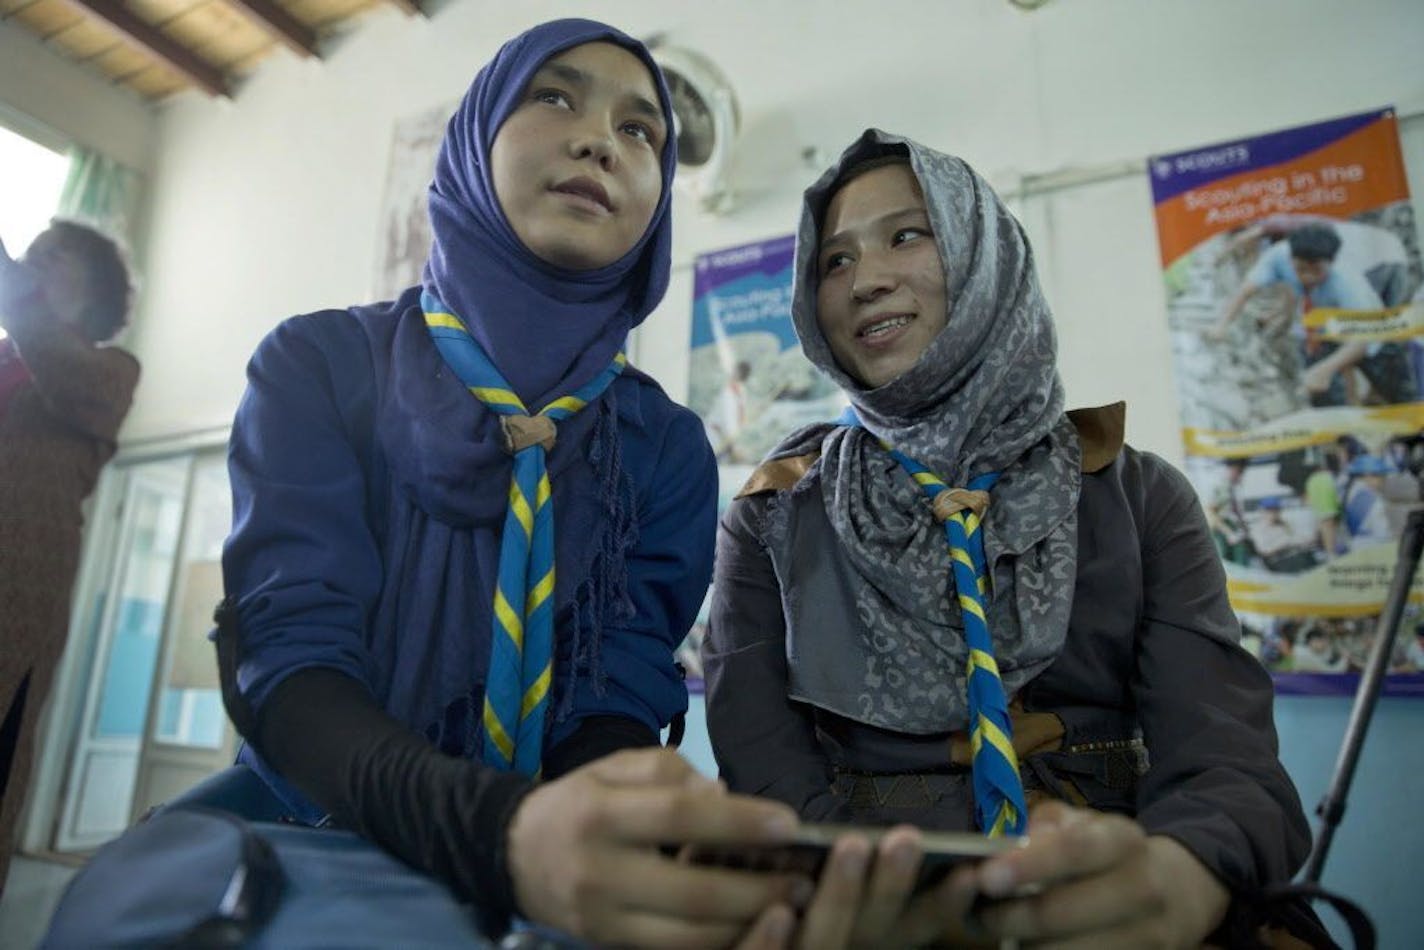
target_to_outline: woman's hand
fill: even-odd
[[[913,947],[962,937],[964,920],[978,892],[973,877],[953,876],[920,894],[913,894],[922,858],[919,832],[911,826],[898,826],[886,833],[875,850],[863,835],[849,834],[838,840],[821,875],[816,892],[795,935],[794,945],[805,950],[852,947],[861,948]]]
[[[659,846],[671,844],[774,844],[788,841],[798,822],[793,811],[782,804],[728,794],[720,784],[699,775],[675,753],[657,748],[615,752],[536,789],[520,804],[508,829],[508,865],[520,910],[531,919],[597,943],[641,947],[716,947],[771,948],[784,946],[795,920],[790,908],[809,897],[810,882],[791,876],[689,865],[663,853]]]
[[[1229,892],[1186,848],[1171,838],[1147,835],[1140,825],[1128,818],[1072,807],[1058,801],[1040,805],[1030,817],[1028,846],[988,860],[973,869],[972,876],[979,890],[996,902],[979,911],[973,919],[980,936],[992,940],[1015,939],[1037,947],[1090,948],[1196,947],[1221,922],[1229,903]],[[1013,897],[1027,889],[1038,891],[1034,896]]]

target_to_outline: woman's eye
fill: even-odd
[[[913,239],[926,236],[926,232],[918,228],[904,228],[895,232],[892,239],[892,245],[898,245]]]
[[[653,139],[652,131],[648,126],[643,123],[634,121],[623,123],[622,131],[631,136],[645,142],[651,143]]]
[[[836,253],[827,257],[823,262],[822,269],[822,274],[829,274],[841,268],[847,264],[850,259],[848,255],[843,253]]]
[[[573,108],[569,98],[564,92],[556,89],[542,89],[533,93],[531,98],[536,101],[565,108]]]

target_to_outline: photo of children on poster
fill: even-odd
[[[1230,595],[1243,623],[1244,642],[1275,674],[1281,692],[1352,692],[1385,601],[1404,520],[1422,498],[1397,439],[1424,430],[1424,270],[1393,109],[1384,109],[1154,158],[1148,160],[1161,253],[1188,475],[1196,487],[1227,574]],[[1424,586],[1416,579],[1391,662],[1387,692],[1424,695]]]
[[[696,257],[695,264],[688,404],[703,419],[723,473],[722,486],[733,492],[741,485],[730,476],[749,472],[788,433],[805,425],[833,418],[845,405],[843,394],[804,358],[795,335],[791,314],[794,237],[790,235]]]

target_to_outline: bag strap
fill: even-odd
[[[685,713],[675,713],[669,722],[667,739],[665,746],[671,749],[678,749],[685,735]],[[685,684],[687,677],[687,670],[683,663],[675,661],[674,665],[680,678]]]
[[[1369,917],[1360,906],[1344,896],[1312,883],[1288,883],[1269,886],[1262,891],[1259,897],[1260,904],[1266,911],[1301,901],[1309,902],[1318,901],[1327,904],[1339,914],[1348,927],[1355,950],[1375,950],[1377,939],[1375,927]]]
[[[678,749],[685,735],[685,713],[676,713],[669,723],[667,740],[665,744],[668,749]]]

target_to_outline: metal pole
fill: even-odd
[[[1357,690],[1345,737],[1328,790],[1317,808],[1321,823],[1304,876],[1306,883],[1319,883],[1324,863],[1335,831],[1344,813],[1346,800],[1364,738],[1377,702],[1414,576],[1424,548],[1424,509],[1416,509],[1410,513],[1400,540],[1399,555],[1384,612],[1379,617],[1373,645]]]

